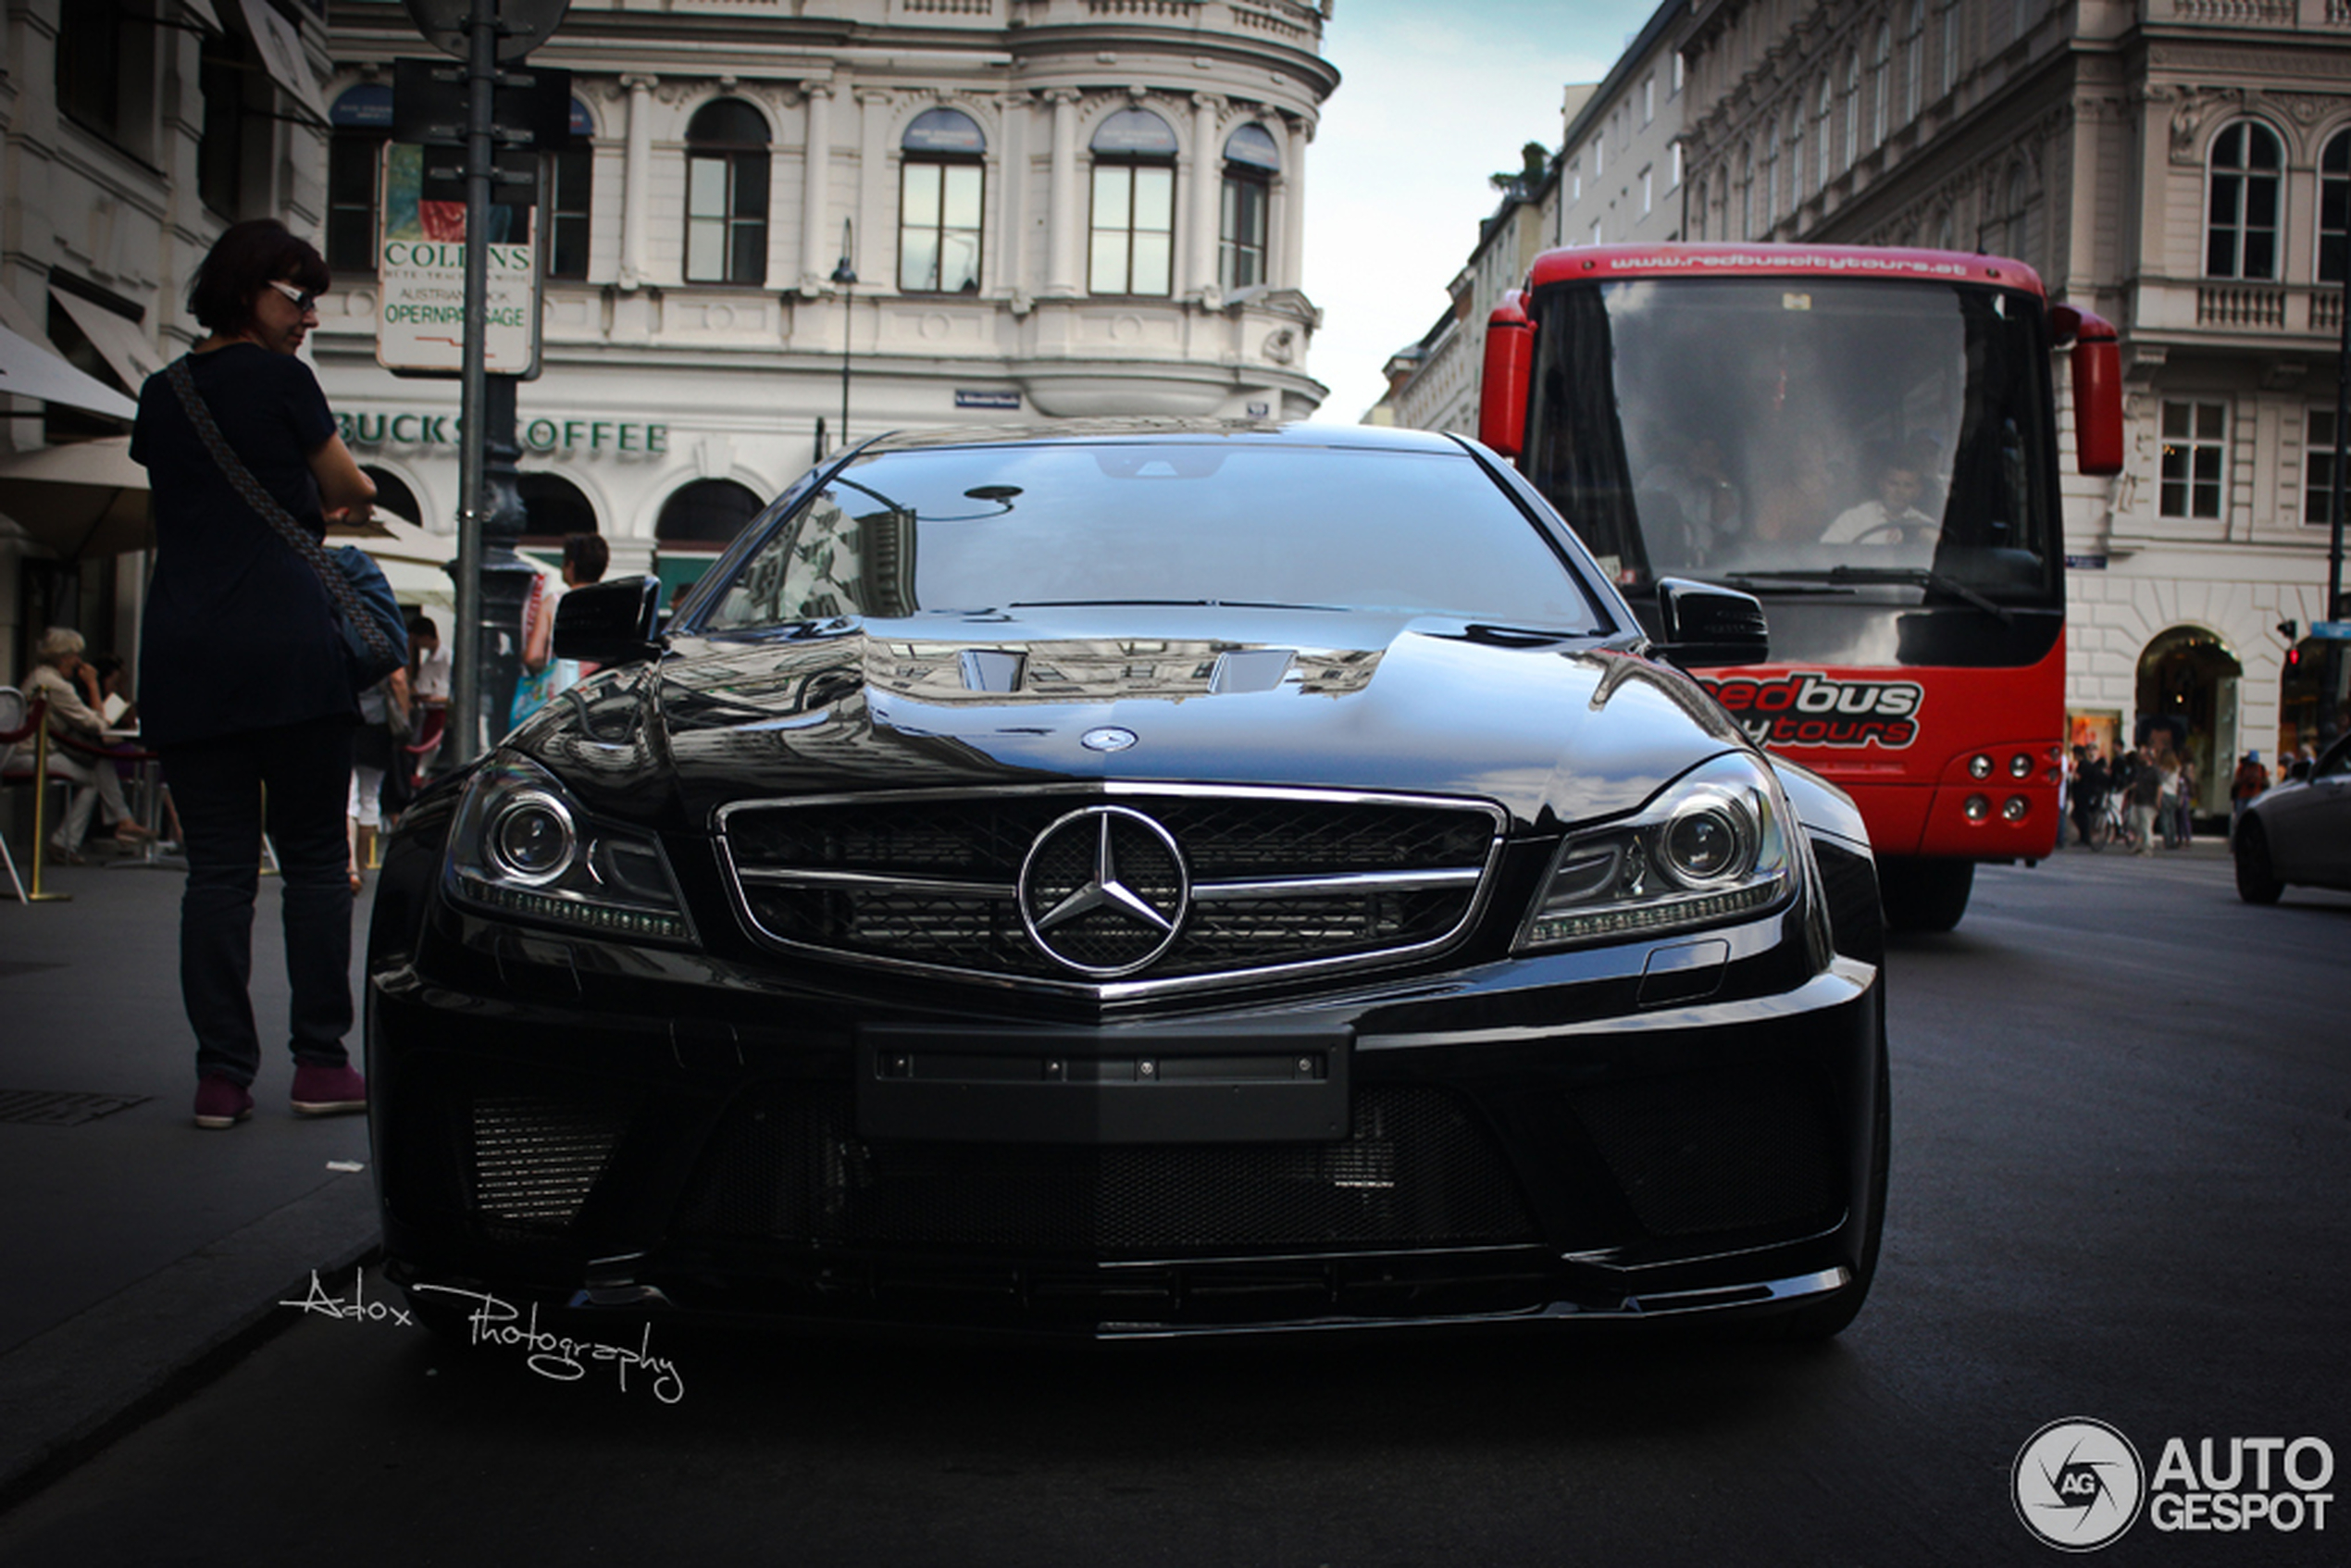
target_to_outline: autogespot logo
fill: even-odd
[[[2089,1418],[2068,1418],[2042,1426],[2019,1450],[2012,1472],[2012,1497],[2019,1518],[2041,1541],[2065,1551],[2086,1551],[2104,1547],[2121,1536],[2138,1518],[2145,1498],[2145,1471],[2136,1450],[2118,1429]]]

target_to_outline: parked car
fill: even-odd
[[[2337,739],[2313,764],[2306,776],[2278,784],[2248,803],[2231,829],[2236,884],[2242,899],[2253,903],[2275,903],[2289,884],[2351,890],[2351,734]]]
[[[605,667],[404,813],[385,859],[367,956],[367,1051],[388,1265],[427,1322],[458,1336],[489,1309],[1099,1336],[1737,1317],[1791,1335],[1834,1334],[1861,1306],[1877,1260],[1888,1149],[1880,909],[1863,825],[1844,795],[1761,753],[1676,664],[1754,660],[1766,647],[1756,600],[1689,582],[1662,585],[1663,641],[1647,640],[1602,568],[1516,473],[1471,442],[1413,431],[1150,423],[880,439],[808,475],[765,509],[665,624],[653,578],[574,590],[558,614],[557,652]]]

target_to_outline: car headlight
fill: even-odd
[[[1632,818],[1570,832],[1556,855],[1518,940],[1519,951],[1558,947],[1715,924],[1768,909],[1791,895],[1800,879],[1785,800],[1765,764],[1742,752],[1719,756],[1678,778]]]
[[[573,804],[551,774],[525,760],[508,755],[486,764],[467,786],[452,839],[447,873],[450,893],[463,902],[502,914],[624,937],[690,941],[694,935],[659,840],[651,834],[596,822]]]

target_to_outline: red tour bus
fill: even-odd
[[[1935,251],[1824,246],[1695,244],[1574,248],[1546,252],[1490,319],[1482,380],[1481,439],[1517,464],[1571,522],[1647,618],[1662,579],[1696,579],[1755,593],[1766,604],[1773,663],[1706,673],[1706,684],[1758,741],[1835,781],[1860,803],[1879,854],[1888,920],[1899,928],[1948,929],[1964,913],[1976,863],[2039,859],[2057,847],[2063,728],[2064,581],[2052,350],[2071,344],[2077,467],[2087,475],[2120,471],[2123,439],[2115,331],[2088,312],[2047,305],[2035,273],[2014,260]]]

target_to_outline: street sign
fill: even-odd
[[[491,7],[500,31],[495,53],[500,60],[512,60],[529,53],[552,33],[566,13],[570,0],[497,0]],[[464,61],[469,55],[466,29],[474,8],[474,0],[403,0],[422,35],[437,48]]]
[[[528,70],[501,71],[492,94],[492,118],[498,142],[491,201],[503,205],[531,205],[537,193],[539,153],[559,150],[572,144],[572,82],[569,71],[531,66]],[[395,60],[392,139],[437,149],[426,161],[423,199],[463,203],[467,196],[462,166],[467,119],[468,83],[464,69],[428,58],[403,57]]]
[[[427,200],[423,173],[428,149],[394,142],[384,147],[379,280],[378,362],[399,374],[455,375],[463,370],[466,241],[465,203]],[[529,378],[536,374],[540,321],[539,276],[528,207],[492,207],[487,295],[482,321],[485,367],[491,374]]]
[[[2351,621],[2321,621],[2313,624],[2310,629],[2311,637],[2318,640],[2351,641]]]

